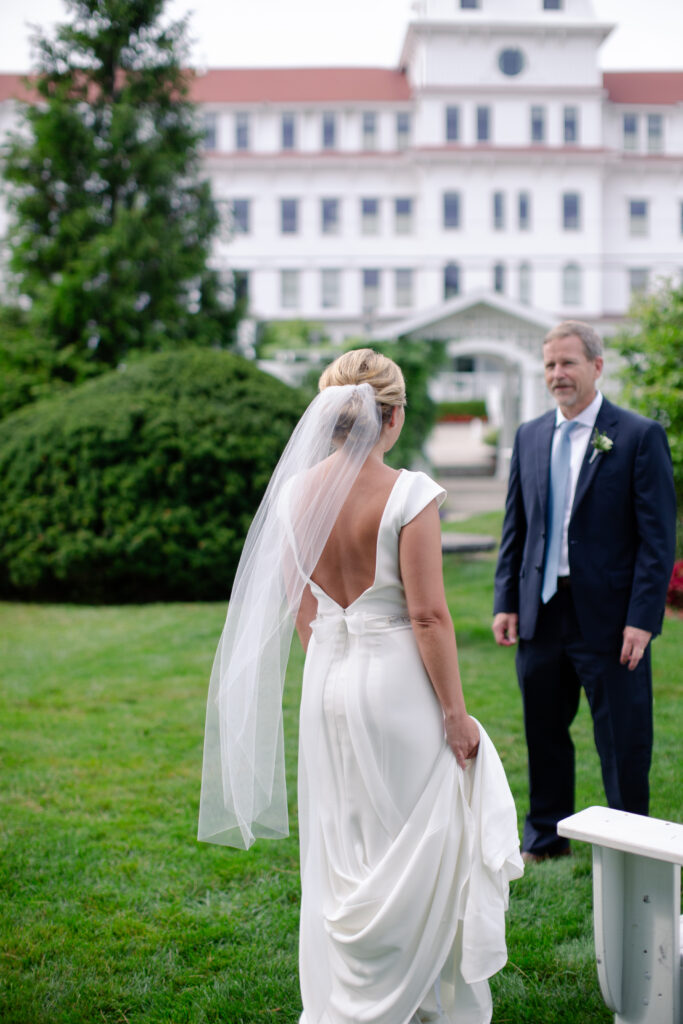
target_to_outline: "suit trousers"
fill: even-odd
[[[581,637],[570,588],[559,590],[547,605],[541,605],[534,640],[519,640],[516,663],[523,704],[528,757],[530,808],[525,822],[522,849],[539,854],[558,854],[568,847],[568,840],[557,836],[556,823],[574,812],[575,760],[570,727],[576,715],[582,686],[591,710],[595,743],[600,758],[604,788],[609,807],[646,815],[649,803],[649,773],[653,740],[650,644],[635,671],[619,664],[620,648],[607,652],[592,651]]]

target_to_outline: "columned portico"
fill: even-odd
[[[437,401],[475,397],[485,399],[490,420],[500,428],[500,452],[505,453],[511,446],[515,431],[520,422],[533,418],[549,408],[551,404],[544,385],[542,354],[543,338],[556,321],[553,317],[493,293],[482,292],[448,300],[438,308],[396,324],[391,329],[374,333],[375,340],[403,337],[427,342],[436,340],[445,341],[451,365],[432,382],[432,395]]]

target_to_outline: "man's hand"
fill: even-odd
[[[510,646],[515,644],[517,640],[518,624],[518,613],[504,613],[502,612],[495,615],[492,625],[493,634],[497,644],[504,646]]]
[[[623,665],[628,665],[628,669],[632,671],[636,668],[644,653],[651,638],[652,634],[648,631],[627,625],[623,631],[623,644],[620,657],[620,663]]]

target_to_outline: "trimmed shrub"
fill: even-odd
[[[206,600],[227,598],[247,530],[274,466],[306,402],[304,395],[258,370],[252,363],[229,352],[195,349],[152,356],[10,415],[0,425],[0,595],[6,598],[104,603],[161,600]]]
[[[468,421],[475,418],[487,419],[487,411],[485,399],[472,399],[471,400],[453,401],[445,401],[437,403],[437,417],[439,421]]]

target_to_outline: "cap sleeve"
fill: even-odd
[[[417,516],[435,498],[440,508],[446,497],[446,491],[426,474],[421,472],[409,472],[409,479],[404,493],[400,521],[400,526],[405,525]]]

